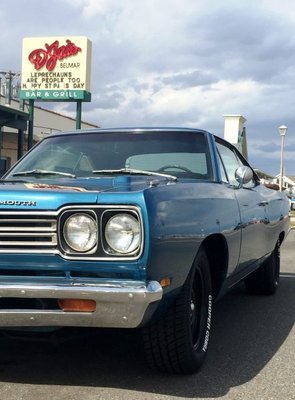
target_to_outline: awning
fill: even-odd
[[[7,106],[0,105],[0,127],[4,126],[19,130],[26,131],[27,129],[27,123],[29,119],[29,113],[12,108],[11,108]]]

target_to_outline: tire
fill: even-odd
[[[165,372],[183,374],[188,374],[196,372],[202,365],[205,359],[208,346],[211,325],[212,305],[212,293],[209,263],[205,252],[202,247],[197,255],[193,266],[182,290],[169,310],[162,318],[144,328],[143,329],[144,344],[147,361],[150,367],[155,370]]]
[[[272,253],[259,269],[255,271],[247,277],[245,279],[245,284],[246,290],[249,294],[266,295],[271,295],[275,294],[279,286],[280,264],[280,248],[278,243]]]

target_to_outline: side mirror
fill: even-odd
[[[241,187],[249,182],[253,179],[253,171],[247,166],[242,166],[238,168],[237,169],[235,172],[235,178],[238,182],[239,183],[239,187]]]

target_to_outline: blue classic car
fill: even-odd
[[[53,134],[42,140],[3,177],[0,183],[0,322],[1,328],[16,327],[63,327],[68,326],[128,328],[141,328],[148,363],[154,369],[176,373],[193,373],[203,364],[208,347],[214,301],[243,279],[248,293],[272,295],[279,285],[280,247],[289,230],[289,203],[285,195],[261,185],[255,173],[234,146],[208,132],[195,129],[157,128],[119,129],[101,129]]]

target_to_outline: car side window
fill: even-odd
[[[227,146],[226,143],[222,143],[216,140],[217,149],[219,154],[220,160],[220,168],[222,181],[228,182],[234,186],[239,186],[239,184],[235,177],[235,172],[239,167],[243,165],[248,165],[243,162],[242,158],[240,158],[238,152],[236,152],[234,148]],[[251,188],[256,186],[256,182],[254,178],[250,182],[244,185],[245,188]]]
[[[225,167],[222,160],[218,149],[217,148],[218,152],[218,159],[219,169],[221,174],[221,178],[222,182],[229,183],[229,180],[226,173]]]
[[[236,169],[240,167],[242,165],[239,159],[237,158],[235,153],[228,147],[220,143],[215,143],[217,144],[217,148],[221,159],[222,164],[226,172],[228,182],[232,185],[236,186],[240,185],[239,184],[235,177],[235,173]]]

